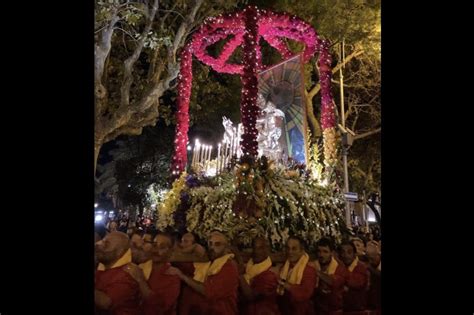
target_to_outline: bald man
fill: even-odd
[[[131,234],[130,242],[130,246],[132,254],[132,262],[138,265],[144,263],[149,259],[151,259],[148,254],[148,256],[147,256],[144,250],[144,241],[142,237],[139,232],[135,232]]]
[[[186,274],[192,275],[194,271],[193,261],[208,261],[205,249],[201,245],[196,242],[196,236],[192,233],[187,232],[181,238],[181,242],[176,245],[173,253],[171,257],[171,261],[173,261],[175,266]]]
[[[185,233],[181,238],[181,242],[176,246],[175,251],[172,257],[175,258],[178,256],[191,258],[188,262],[176,262],[172,264],[182,271],[186,275],[191,278],[194,277],[196,263],[193,262],[194,258],[200,258],[208,260],[205,249],[201,245],[196,242],[196,236],[192,233]],[[206,305],[204,296],[199,293],[187,285],[183,284],[178,304],[178,315],[193,315],[202,312]]]
[[[243,299],[242,314],[247,315],[269,314],[280,315],[277,302],[277,294],[276,290],[278,285],[278,279],[275,273],[271,271],[272,266],[272,262],[270,258],[270,246],[268,242],[265,238],[259,237],[253,240],[252,256],[243,269],[239,279]]]
[[[381,254],[380,243],[372,241],[367,244],[367,256],[369,261],[368,266],[369,274],[369,289],[367,293],[367,306],[369,310],[373,310],[376,314],[380,314],[381,310]]]
[[[172,267],[169,261],[171,256],[173,247],[173,239],[169,234],[159,233],[155,237],[150,251],[143,251],[145,263],[140,264],[141,270],[131,272],[132,276],[136,279],[140,286],[141,293],[143,297],[143,314],[148,315],[176,315],[177,307],[177,302],[180,291],[180,279],[175,275],[171,275],[167,274],[167,270]]]
[[[234,315],[238,314],[237,303],[237,293],[239,282],[239,275],[237,265],[232,259],[234,255],[228,253],[229,249],[229,243],[227,238],[220,232],[212,232],[208,241],[208,255],[211,261],[204,278],[204,283],[185,275],[180,269],[171,267],[168,271],[168,274],[176,275],[190,287],[201,295],[205,297],[206,307],[193,314],[226,315]]]
[[[186,233],[181,237],[181,241],[179,245],[179,250],[184,253],[194,253],[199,255],[203,255],[205,254],[205,250],[201,245],[196,242],[196,237],[193,233],[189,232],[187,233]]]
[[[124,233],[120,232],[111,232],[105,236],[105,238],[97,242],[95,246],[95,251],[97,259],[100,264],[95,275],[95,302],[96,314],[121,315],[136,315],[140,314],[139,310],[140,296],[139,286],[136,280],[126,271],[137,266],[131,264],[131,255],[128,236]]]

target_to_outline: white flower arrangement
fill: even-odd
[[[208,181],[208,184],[190,188],[185,185],[185,177],[181,176],[173,185],[164,202],[158,211],[159,214],[157,228],[174,227],[173,214],[179,206],[179,197],[184,188],[190,196],[189,207],[186,213],[186,229],[195,233],[200,237],[206,239],[211,231],[216,229],[225,232],[231,239],[237,239],[243,246],[249,246],[253,238],[260,235],[268,238],[273,249],[281,250],[290,235],[297,235],[301,237],[307,242],[311,250],[322,236],[332,236],[338,243],[341,239],[341,229],[343,225],[343,217],[344,201],[342,193],[336,193],[335,184],[321,185],[319,179],[311,179],[304,175],[296,175],[277,169],[264,173],[255,168],[255,177],[264,181],[263,196],[249,195],[257,200],[259,197],[264,199],[263,215],[259,217],[247,216],[241,216],[233,211],[233,206],[237,196],[235,177],[233,173],[222,174],[213,181]]]

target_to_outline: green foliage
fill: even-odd
[[[264,170],[257,167],[253,169],[255,177],[262,180],[263,186],[264,206],[260,208],[261,212],[251,216],[236,214],[234,210],[238,190],[242,191],[243,187],[235,182],[237,175],[233,172],[224,174],[212,180],[199,179],[202,185],[191,188],[187,186],[183,188],[182,183],[173,185],[179,192],[184,191],[190,196],[189,207],[186,212],[187,229],[204,238],[215,228],[225,232],[233,239],[238,240],[244,246],[250,246],[252,239],[259,235],[267,237],[270,241],[273,249],[281,250],[290,234],[298,235],[307,241],[311,249],[322,236],[331,236],[340,241],[344,224],[342,211],[344,207],[343,196],[334,184],[325,185],[294,170],[274,169]],[[168,226],[161,226],[162,229],[169,227],[174,228],[172,218],[178,207],[170,208],[170,202],[165,202],[166,206],[159,207],[163,213],[164,221],[172,223]],[[257,191],[250,189],[246,189],[250,199],[259,199]],[[170,196],[178,194],[172,190]]]

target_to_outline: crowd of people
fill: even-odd
[[[254,239],[251,253],[241,251],[232,244],[225,234],[219,231],[210,232],[204,247],[194,234],[188,232],[180,237],[166,233],[136,229],[128,234],[118,231],[109,231],[104,234],[96,232],[95,255],[96,260],[95,293],[96,314],[193,315],[235,315],[239,314],[258,315],[272,314],[319,315],[380,315],[381,243],[375,239],[367,240],[357,237],[345,239],[337,248],[331,238],[321,238],[317,244],[317,249],[311,252],[307,249],[304,241],[295,236],[288,238],[283,256],[271,252],[268,240],[260,237]]]
[[[109,232],[118,231],[125,233],[129,235],[137,230],[141,232],[150,231],[155,231],[155,226],[150,218],[145,216],[138,216],[134,221],[127,215],[120,215],[116,218],[105,218],[105,220],[100,222],[96,222],[95,229],[100,235],[104,235]]]

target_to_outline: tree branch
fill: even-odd
[[[118,27],[114,28],[118,30],[119,30],[126,34],[132,38],[132,40],[137,41],[137,39],[133,37],[134,36],[127,31],[122,28]]]
[[[147,78],[150,80],[156,78],[156,72],[160,71],[160,69],[157,70],[156,68],[157,62],[159,55],[159,49],[155,49],[157,50],[154,50],[153,55],[151,60]],[[160,62],[158,66],[159,68],[164,64]]]
[[[187,15],[185,19],[181,24],[175,36],[172,48],[169,52],[169,58],[172,57],[172,62],[176,62],[175,58],[177,50],[178,50],[184,41],[182,37],[186,35],[188,30],[192,25],[195,19],[196,14],[203,2],[203,0],[196,0],[192,8],[190,13]]]
[[[111,43],[115,25],[120,19],[117,13],[117,8],[112,13],[109,25],[105,29],[101,31],[98,42],[95,45],[95,49],[94,53],[95,57],[95,71],[94,75],[95,87],[95,94],[97,98],[102,99],[106,96],[106,90],[102,83],[102,79],[104,71],[105,66],[105,62],[110,52],[111,48]],[[98,112],[100,112],[100,108],[97,108]]]
[[[356,50],[346,57],[343,63],[339,63],[337,66],[332,69],[332,74],[334,74],[343,66],[344,66],[354,58],[360,55],[365,51],[361,50]],[[320,83],[318,83],[307,93],[309,94],[309,98],[311,99],[319,92],[320,88]]]
[[[197,12],[201,6],[203,2],[203,0],[196,0],[193,7],[190,12],[186,17],[179,27],[178,31],[176,33],[172,47],[171,54],[174,57],[173,62],[176,62],[176,53],[178,49],[184,43],[183,38],[183,37],[188,31],[191,27],[194,22],[195,17]],[[170,57],[170,55],[167,56]]]
[[[175,3],[172,8],[172,9],[169,10],[161,9],[158,11],[165,12],[166,12],[164,19],[166,19],[167,16],[171,13],[176,13],[178,15],[184,20],[185,18],[181,13],[175,10],[174,10],[177,4],[178,3]]]
[[[312,99],[308,97],[308,93],[305,89],[306,104],[306,108],[308,121],[310,123],[311,133],[313,137],[320,137],[322,134],[321,127],[314,113]]]
[[[343,86],[349,88],[353,88],[358,86],[352,85],[351,85],[344,83]],[[331,79],[331,83],[337,84],[340,85],[340,82],[334,79]]]
[[[360,111],[356,110],[356,116],[352,124],[351,129],[354,130],[355,130],[356,125],[359,117],[359,112]]]
[[[161,62],[158,66],[158,70],[154,75],[154,80],[149,81],[149,87],[142,96],[141,98],[129,105],[130,101],[129,96],[131,85],[133,81],[132,74],[132,68],[143,48],[145,35],[147,34],[156,15],[158,0],[154,0],[154,6],[147,24],[142,34],[142,37],[132,56],[124,62],[125,68],[124,79],[121,88],[121,94],[122,100],[120,106],[108,117],[101,117],[96,124],[96,134],[97,142],[101,144],[110,141],[123,134],[132,135],[140,135],[143,127],[156,124],[157,119],[159,116],[159,99],[166,90],[170,88],[170,83],[179,75],[179,63],[176,62],[176,55],[177,51],[184,43],[187,29],[194,23],[194,18],[199,8],[202,4],[204,0],[196,0],[194,5],[184,21],[180,26],[172,46],[168,48],[167,65],[167,75],[158,81],[160,75],[166,62]],[[161,60],[157,57],[156,64]]]
[[[144,46],[146,38],[151,29],[156,13],[158,9],[158,0],[154,0],[152,9],[147,23],[143,31],[135,49],[133,53],[130,57],[125,60],[124,65],[124,75],[121,88],[121,105],[119,106],[124,106],[128,107],[130,103],[130,88],[133,82],[133,78],[132,73],[134,64],[138,59]]]
[[[381,127],[380,127],[376,129],[368,132],[362,133],[364,134],[356,135],[354,138],[354,140],[356,140],[364,138],[377,133],[381,131]]]
[[[125,124],[116,127],[113,131],[108,133],[104,139],[104,143],[105,143],[114,139],[120,135],[140,135],[144,126],[153,125],[156,123],[158,116],[158,105],[150,107],[148,111],[144,113],[138,113],[134,115],[130,115],[130,117]]]

